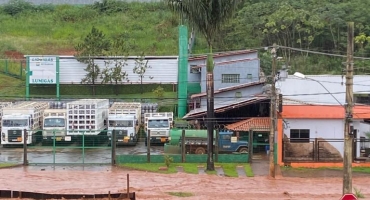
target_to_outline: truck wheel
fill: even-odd
[[[241,153],[248,153],[248,148],[244,147],[243,147],[241,148],[240,148],[238,152]]]
[[[205,154],[206,152],[205,148],[201,147],[199,147],[195,150],[195,154]]]

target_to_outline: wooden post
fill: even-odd
[[[185,129],[182,130],[181,149],[181,157],[182,155],[181,160],[181,162],[184,163],[186,159],[186,155],[185,140]]]
[[[270,177],[275,178],[275,167],[274,152],[275,134],[276,130],[275,123],[277,115],[276,114],[277,109],[276,108],[276,90],[275,86],[276,66],[276,56],[277,56],[276,52],[277,48],[275,42],[271,51],[272,57],[272,62],[271,81],[270,110],[271,125],[270,125],[269,146],[269,173]]]
[[[350,131],[350,124],[352,123],[353,99],[353,70],[354,38],[354,23],[349,21],[348,26],[347,49],[346,77],[346,93],[345,116],[344,138],[344,142],[343,175],[343,195],[352,193],[352,144],[352,139]]]
[[[219,146],[218,143],[219,145],[219,131],[217,128],[216,132],[215,145],[215,162],[218,162]]]
[[[253,153],[253,131],[251,128],[249,131],[249,137],[248,146],[249,156],[249,160],[248,158],[249,163],[252,163]]]
[[[151,162],[150,159],[150,130],[148,130],[147,133],[147,162],[150,163]]]
[[[28,165],[27,150],[27,145],[28,133],[26,129],[24,129],[23,132],[23,165],[26,166]]]
[[[116,164],[116,130],[114,130],[116,129],[112,130],[111,141],[111,162],[112,166],[115,166]]]
[[[315,138],[314,145],[314,161],[318,161],[319,159],[319,143],[318,138]]]
[[[130,193],[129,190],[130,192],[129,185],[129,174],[127,174],[127,199],[130,199]]]

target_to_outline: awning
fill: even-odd
[[[254,97],[252,98],[235,98],[232,100],[221,102],[217,104],[214,105],[215,113],[220,113],[237,108],[252,104],[258,102],[268,99],[268,97]],[[190,112],[183,117],[183,119],[188,119],[201,116],[206,115],[207,109],[207,108],[205,105],[204,107],[195,109],[190,111]]]

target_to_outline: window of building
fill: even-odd
[[[370,94],[354,94],[354,99],[355,103],[361,104],[370,105]]]
[[[222,83],[240,83],[240,74],[222,74]]]
[[[290,141],[292,142],[303,143],[307,143],[311,140],[309,140],[310,136],[310,130],[308,129],[291,129],[290,132]]]
[[[235,92],[235,97],[237,98],[241,98],[242,97],[242,93],[240,92]]]
[[[247,74],[247,79],[252,79],[252,77],[253,79],[252,74]]]

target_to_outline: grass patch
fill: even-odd
[[[244,167],[246,174],[247,177],[254,177],[254,174],[252,169],[250,165],[251,164],[245,164]]]
[[[0,74],[0,97],[3,99],[9,99],[19,97],[24,97],[25,93],[25,89],[24,82],[19,79],[8,76],[1,73]]]
[[[8,163],[0,163],[0,168],[4,168],[13,167],[17,165],[18,164]]]
[[[160,167],[164,167],[166,165],[163,163],[128,163],[126,164],[120,164],[121,167],[137,170],[144,171],[161,173],[165,173],[167,174],[172,173],[176,173],[177,171],[177,167],[182,166],[185,173],[194,174],[198,174],[198,166],[201,165],[206,165],[203,163],[172,163],[169,167],[167,171],[161,170],[159,170]],[[254,176],[251,168],[249,164],[229,163],[217,163],[216,166],[221,166],[224,172],[225,176],[232,177],[238,177],[238,173],[236,169],[237,166],[244,166],[244,168],[248,177],[252,177]],[[205,170],[205,173],[211,175],[217,175],[217,171],[209,171]]]
[[[189,197],[194,196],[192,193],[188,192],[168,192],[166,193],[173,196],[182,197]]]

